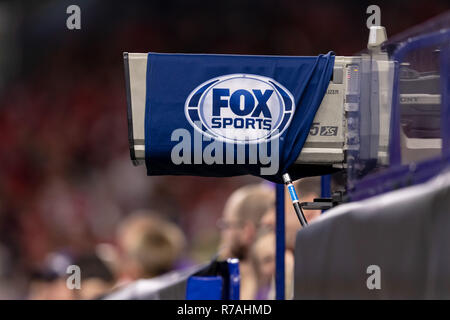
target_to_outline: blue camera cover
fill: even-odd
[[[250,174],[276,182],[282,182],[282,176],[294,162],[300,153],[332,76],[335,55],[331,52],[325,55],[310,57],[192,54],[169,54],[149,53],[147,67],[145,133],[146,165],[148,175],[190,175],[223,177]]]

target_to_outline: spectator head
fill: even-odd
[[[46,257],[41,266],[33,270],[31,274],[31,278],[29,283],[28,294],[27,298],[31,300],[71,300],[76,298],[74,290],[70,290],[66,285],[67,273],[67,267],[73,263],[72,258],[67,254],[59,252],[51,252]]]
[[[185,238],[181,230],[174,224],[151,212],[140,211],[132,214],[124,220],[118,228],[117,241],[121,256],[120,260],[122,277],[132,280],[155,277],[171,270],[180,256],[185,244]]]
[[[264,228],[258,232],[258,236],[251,249],[251,259],[255,269],[258,280],[258,284],[259,288],[263,288],[269,286],[275,273],[275,233],[271,230]]]
[[[257,279],[258,285],[256,299],[275,299],[274,280],[276,269],[276,251],[275,247],[276,236],[274,231],[263,227],[259,230],[257,238],[251,249],[251,258]],[[294,258],[292,251],[286,249],[285,254],[285,290],[286,298],[291,299],[293,292],[293,280]]]
[[[256,237],[257,230],[261,219],[265,212],[274,206],[274,192],[273,188],[265,184],[254,184],[245,186],[233,192],[227,201],[223,213],[223,217],[219,222],[219,226],[221,230],[221,254],[222,258],[234,257],[243,260],[248,258],[249,249]]]
[[[80,268],[81,274],[81,290],[75,290],[78,299],[85,300],[98,298],[109,291],[114,284],[115,280],[112,272],[106,264],[95,254],[85,254],[77,259],[74,263],[76,265]]]

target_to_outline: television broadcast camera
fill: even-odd
[[[392,60],[383,46],[387,40],[385,27],[376,26],[371,28],[366,53],[355,56],[335,56],[332,77],[302,149],[295,162],[296,164],[311,165],[317,168],[348,169],[350,163],[358,162],[357,169],[360,173],[376,167],[389,166],[389,141],[391,126],[391,114],[395,72],[397,61]],[[440,95],[439,90],[439,72],[434,68],[432,60],[440,57],[437,50],[430,58],[429,70],[414,70],[414,63],[403,62],[398,66],[400,71],[398,82],[400,93],[399,98],[401,113],[401,126],[400,130],[401,148],[404,163],[420,160],[440,153],[442,143],[439,134]],[[145,117],[146,97],[153,92],[147,92],[146,80],[148,55],[144,53],[124,53],[128,109],[130,155],[135,165],[144,164],[145,154]]]

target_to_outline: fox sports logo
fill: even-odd
[[[186,117],[194,129],[209,137],[223,142],[244,143],[257,143],[271,140],[280,136],[289,125],[295,110],[295,104],[292,94],[281,84],[270,78],[258,75],[248,74],[230,74],[211,79],[201,84],[191,92],[185,103],[185,113]]]

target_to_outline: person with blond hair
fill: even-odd
[[[155,277],[172,270],[184,249],[185,241],[184,235],[178,226],[164,219],[155,212],[147,211],[139,211],[133,213],[122,221],[118,228],[116,240],[119,251],[118,264],[119,278],[122,283],[140,279],[146,279]]]

